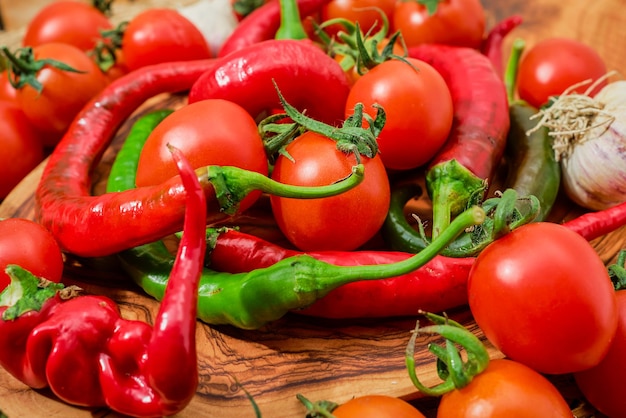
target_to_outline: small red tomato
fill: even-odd
[[[539,42],[529,49],[520,60],[517,85],[519,97],[538,109],[548,102],[551,96],[557,96],[573,85],[588,80],[594,81],[607,74],[606,65],[598,53],[591,47],[577,40],[564,38],[550,38]],[[582,93],[590,86],[587,84],[572,91]],[[599,91],[607,82],[599,83],[595,92]]]
[[[384,395],[366,395],[354,398],[340,405],[332,411],[332,415],[337,418],[424,418],[425,416],[418,410],[406,401],[395,397]]]
[[[10,278],[5,272],[6,265],[16,264],[37,276],[55,282],[61,282],[63,270],[63,255],[57,242],[49,231],[36,222],[22,218],[8,218],[0,221],[0,292],[10,283]]]

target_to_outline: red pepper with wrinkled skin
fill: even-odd
[[[433,239],[450,223],[450,217],[464,210],[471,198],[477,195],[481,197],[495,174],[503,154],[510,123],[506,90],[500,75],[496,73],[489,59],[474,49],[442,45],[426,44],[409,48],[408,55],[426,62],[434,67],[444,78],[452,96],[454,108],[454,119],[452,128],[448,138],[441,149],[430,162],[426,174],[426,185],[433,204]]]
[[[420,309],[430,309],[434,312],[440,312],[467,304],[467,278],[474,258],[453,258],[437,256],[421,268],[409,274],[381,280],[355,282],[341,286],[305,309],[296,311],[300,314],[328,318],[364,318],[416,315]],[[219,231],[211,240],[210,265],[213,270],[235,273],[252,271],[259,268],[268,267],[283,259],[302,253],[235,230]],[[345,266],[390,264],[409,258],[413,254],[391,251],[363,251],[322,251],[305,253],[315,258],[330,264]]]
[[[286,101],[301,111],[306,110],[307,116],[334,126],[343,124],[344,115],[340,109],[344,108],[349,93],[350,87],[346,74],[338,63],[313,44],[305,40],[269,40],[246,47],[218,60],[216,66],[202,75],[193,85],[189,93],[189,103],[210,99],[225,99],[241,105],[255,118],[262,112],[281,108],[279,97],[272,81],[276,83]]]
[[[28,307],[25,312],[9,311],[37,293],[50,291],[38,287],[39,279],[13,265],[16,286],[30,282],[30,289],[11,305],[0,308],[0,365],[21,381],[34,388],[50,387],[51,391],[62,400],[70,404],[87,407],[106,406],[117,412],[140,417],[156,417],[173,415],[185,408],[195,394],[198,382],[198,372],[195,333],[198,298],[198,288],[206,245],[205,234],[206,203],[204,193],[193,169],[178,150],[172,150],[181,174],[187,200],[184,225],[184,233],[153,328],[145,322],[123,319],[115,302],[105,296],[81,295],[65,299],[60,296],[62,291],[54,288],[40,307]]]
[[[281,13],[279,0],[272,0],[256,9],[244,18],[225,41],[218,52],[217,56],[222,57],[239,50],[250,45],[274,38],[281,23]],[[305,17],[321,10],[324,5],[331,0],[298,0],[298,9],[300,16]]]

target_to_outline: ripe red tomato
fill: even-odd
[[[380,157],[377,155],[372,159],[361,157],[365,168],[364,181],[354,188],[337,196],[317,199],[296,199],[271,196],[270,201],[274,216],[281,231],[292,244],[303,251],[320,250],[353,250],[364,244],[374,236],[384,221],[389,207],[390,195],[389,181]],[[312,132],[307,132],[290,143],[285,149],[294,161],[282,155],[278,157],[272,173],[272,178],[278,182],[295,185],[312,186],[328,185],[350,174],[352,167],[356,164],[354,156],[348,156],[336,149],[336,141]]]
[[[572,418],[572,413],[567,403],[554,385],[541,374],[522,364],[508,359],[491,360],[485,371],[475,376],[468,386],[444,394],[438,407],[437,418],[508,418],[512,417],[523,418],[548,417],[559,418]],[[540,354],[540,348],[536,350]]]
[[[519,65],[517,89],[520,98],[526,101],[531,105],[538,108],[547,103],[550,97],[559,95],[570,86],[590,79],[595,81],[607,73],[606,65],[598,53],[591,47],[574,39],[560,38],[550,38],[538,42],[523,55]],[[575,90],[577,92],[584,92],[590,85],[586,85]],[[599,91],[607,82],[599,84],[595,92]]]
[[[425,416],[417,409],[407,402],[395,397],[384,395],[366,395],[354,398],[340,405],[332,411],[332,415],[337,418],[424,418]]]
[[[1,134],[0,139],[0,173],[0,200],[5,198],[14,187],[44,159],[44,150],[38,133],[32,126],[22,110],[16,103],[6,101],[0,101],[0,130]]]
[[[70,0],[57,0],[46,5],[30,20],[22,41],[22,45],[33,47],[48,43],[58,42],[70,44],[84,51],[91,50],[101,36],[100,30],[107,30],[112,28],[112,24],[102,12],[92,5],[85,2]]]
[[[166,62],[193,60],[211,58],[210,48],[202,33],[194,24],[176,10],[164,8],[154,8],[145,10],[130,20],[124,32],[122,43],[122,49],[128,69],[132,71],[143,66]]]
[[[42,132],[44,145],[50,147],[55,146],[74,118],[87,102],[103,89],[106,84],[105,77],[91,58],[83,51],[69,44],[57,43],[49,43],[34,47],[33,52],[36,60],[51,59],[59,61],[81,72],[72,72],[60,69],[47,65],[37,72],[36,78],[44,87],[40,94],[33,86],[25,85],[17,91],[17,101],[32,124]]]
[[[484,35],[486,22],[484,8],[479,0],[444,0],[438,2],[436,11],[431,15],[421,1],[410,0],[408,1],[397,1],[393,15],[392,26],[395,31],[400,30],[405,42],[408,47],[426,43],[436,43],[475,48],[480,48]]]
[[[10,102],[17,103],[17,90],[13,87],[9,81],[8,76],[8,72],[5,70],[0,72],[0,100]]]
[[[598,365],[589,369],[579,372],[574,375],[576,383],[588,401],[598,410],[609,417],[617,417],[624,416],[626,409],[626,381],[622,372],[626,369],[626,358],[624,354],[626,350],[626,290],[621,290],[616,292],[618,307],[618,326],[616,334],[606,355]]]
[[[346,117],[350,116],[357,103],[363,103],[365,112],[374,118],[377,110],[371,105],[378,104],[386,111],[386,122],[378,139],[380,154],[383,162],[388,169],[403,170],[415,168],[423,165],[429,161],[441,147],[448,137],[453,122],[453,105],[450,92],[442,76],[430,65],[420,60],[409,58],[410,65],[398,60],[385,61],[370,70],[356,81],[349,94],[346,105]]]
[[[180,149],[194,168],[212,165],[234,166],[268,175],[268,166],[263,144],[254,119],[240,106],[232,102],[220,99],[209,99],[189,104],[177,110],[167,117],[153,130],[143,147],[138,164],[136,182],[137,186],[141,186],[159,184],[179,173],[166,145],[170,144]],[[241,202],[240,210],[247,209],[261,194],[254,191]]]
[[[556,374],[577,372],[597,365],[607,352],[617,328],[617,307],[615,293],[606,268],[594,249],[583,237],[561,225],[541,222],[524,225],[514,230],[491,244],[480,253],[470,271],[468,282],[469,305],[476,322],[489,340],[508,357],[543,373]]]
[[[345,19],[353,23],[358,21],[361,30],[365,33],[371,30],[371,34],[377,31],[382,27],[382,19],[381,12],[390,22],[394,11],[395,0],[331,0],[323,6],[321,13],[322,21],[327,21],[333,19]],[[332,35],[344,27],[340,25],[330,25],[325,30]]]
[[[41,225],[31,220],[20,218],[8,218],[0,221],[0,292],[11,282],[9,276],[5,273],[5,269],[8,264],[16,264],[38,276],[54,282],[60,282],[63,271],[63,256],[58,244],[50,232]]]

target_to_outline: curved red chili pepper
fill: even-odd
[[[481,50],[484,55],[491,61],[497,74],[503,78],[504,70],[503,50],[502,50],[504,38],[514,29],[524,22],[522,16],[518,15],[513,15],[497,23],[489,32],[482,45]]]
[[[21,298],[10,306],[0,308],[0,364],[15,377],[33,388],[49,387],[54,394],[67,403],[89,407],[106,405],[115,411],[137,417],[169,416],[181,411],[191,400],[197,389],[198,373],[195,335],[199,285],[206,246],[205,235],[206,202],[204,193],[193,169],[179,151],[173,151],[174,156],[180,169],[186,197],[186,205],[183,237],[153,327],[143,321],[122,319],[117,304],[107,297],[92,295],[82,295],[65,300],[59,295],[64,291],[38,285],[39,279],[20,269],[16,271],[24,276],[15,275],[16,285],[31,290],[23,292]],[[44,299],[41,305],[5,318],[7,310]]]
[[[332,125],[343,124],[345,105],[350,88],[347,77],[341,66],[318,47],[309,42],[298,40],[269,40],[246,47],[218,60],[216,66],[202,75],[192,87],[189,93],[189,103],[207,99],[224,99],[240,104],[254,117],[265,111],[281,108],[281,103],[273,83],[275,81],[286,101],[301,111],[306,110],[307,116]]]
[[[272,0],[256,9],[248,15],[239,23],[231,34],[222,45],[218,53],[218,57],[222,57],[253,44],[274,38],[276,33],[280,26],[281,20],[281,13],[279,0]],[[324,4],[328,3],[331,0],[298,0],[298,8],[300,16],[305,17],[314,13],[320,10]]]

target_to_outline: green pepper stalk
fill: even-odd
[[[280,25],[275,35],[275,39],[294,39],[299,40],[304,39],[308,39],[308,36],[302,24],[297,2],[296,0],[279,0],[280,6]]]
[[[443,233],[420,253],[403,261],[391,264],[342,267],[329,264],[307,255],[299,255],[285,259],[269,267],[239,274],[219,273],[205,268],[199,285],[198,318],[207,324],[228,324],[245,329],[256,329],[283,316],[290,311],[307,307],[341,285],[360,280],[372,280],[398,276],[416,270],[434,257],[465,229],[483,222],[485,214],[481,207],[472,207],[458,216]],[[163,295],[172,263],[172,256],[162,240],[120,252],[119,258],[124,269],[145,292],[159,300]],[[133,129],[113,164],[107,188],[109,192],[126,190],[134,187],[136,163],[139,157],[138,153],[125,150],[127,144],[145,141],[148,129]]]

